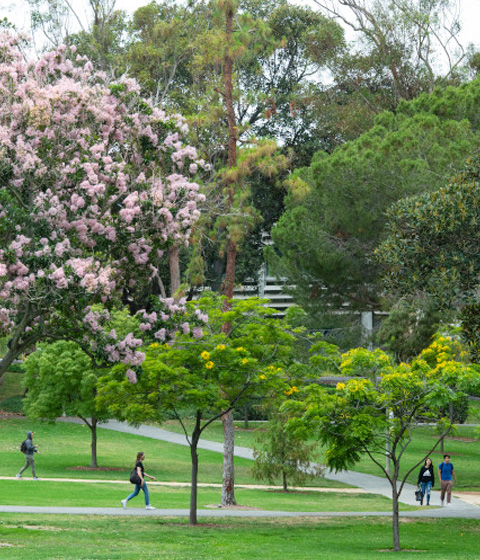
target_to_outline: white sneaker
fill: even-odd
[[[155,510],[156,508],[150,505],[147,505],[146,508],[146,510]]]
[[[16,477],[20,479],[23,477],[19,474],[16,474]]]
[[[447,502],[446,506],[451,506],[451,503],[449,502]]]
[[[127,504],[127,500],[125,499],[123,500],[121,500],[122,507],[125,508],[126,508]]]
[[[441,506],[442,506],[446,505],[444,504],[444,500],[441,500]]]
[[[37,477],[33,477],[33,480],[39,480],[39,478]]]

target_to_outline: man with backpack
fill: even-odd
[[[25,455],[25,464],[16,476],[18,478],[22,478],[22,473],[30,466],[32,470],[33,479],[38,480],[35,472],[35,468],[34,453],[39,453],[37,446],[33,444],[33,432],[27,432],[27,437],[21,445],[21,450]]]
[[[445,493],[447,497],[447,506],[451,506],[451,494],[453,481],[457,482],[456,475],[453,464],[450,461],[450,455],[446,454],[444,456],[444,461],[439,465],[438,470],[439,478],[441,482],[441,493],[440,497],[442,506],[444,505]]]

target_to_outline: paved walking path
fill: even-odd
[[[35,514],[48,515],[52,514],[122,516],[184,517],[189,518],[189,509],[165,509],[147,510],[143,508],[124,508],[120,507],[114,508],[77,507],[0,506],[0,513]],[[326,517],[392,517],[392,511],[376,512],[303,512],[272,511],[226,508],[216,509],[197,509],[197,516],[215,518],[225,517],[236,518],[262,518],[313,517],[317,518]],[[401,512],[399,517],[446,518],[459,518],[480,519],[480,508],[472,506],[472,510],[468,511],[453,507],[447,508],[426,508],[419,511]]]
[[[328,479],[338,481],[363,490],[369,493],[383,495],[391,500],[391,488],[387,480],[383,478],[354,471],[343,471],[336,473],[328,469],[324,476]],[[131,426],[126,423],[114,420],[110,420],[99,425],[100,428],[137,435],[180,445],[189,446],[188,442],[184,434],[175,433],[158,427],[143,425],[136,427]],[[456,498],[452,498],[452,506],[443,508],[441,511],[456,513],[462,511],[467,517],[471,515],[480,518],[480,508],[463,500]],[[401,503],[416,506],[420,505],[415,500],[415,494],[416,486],[409,484],[405,484],[400,499]],[[223,443],[216,442],[200,439],[198,448],[223,454]],[[235,456],[253,460],[253,450],[245,447],[235,446]],[[440,506],[440,493],[432,490],[431,506]],[[80,419],[70,418],[62,419],[69,422],[84,423]],[[420,514],[427,515],[427,507]],[[449,517],[455,515],[445,515]]]
[[[61,507],[11,506],[0,506],[0,513],[55,514],[87,515],[189,517],[189,509],[166,509],[146,510],[142,508],[83,508]],[[327,517],[392,516],[392,511],[378,512],[296,512],[251,510],[228,508],[198,509],[198,517]],[[460,518],[480,519],[480,508],[459,499],[453,499],[451,507],[425,507],[418,511],[400,513],[401,517]],[[391,497],[390,487],[387,481],[381,478],[352,471],[344,471],[337,473],[330,471],[324,477],[358,487],[370,493]],[[98,426],[105,429],[147,437],[181,445],[189,446],[185,436],[152,426],[142,425],[136,428],[114,420],[111,420]],[[419,505],[414,499],[415,486],[405,485],[400,502],[411,505]],[[198,448],[223,453],[223,443],[200,440]],[[242,447],[235,447],[235,456],[253,460],[253,449]],[[432,498],[432,506],[439,506],[439,492],[434,492]],[[61,421],[83,423],[80,419],[62,418]]]

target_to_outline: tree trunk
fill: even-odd
[[[244,427],[245,429],[249,429],[249,419],[248,404],[246,401],[244,404]]]
[[[3,377],[5,373],[6,373],[10,366],[20,353],[19,351],[16,355],[13,351],[8,350],[6,354],[0,362],[0,386],[3,382]]]
[[[400,545],[399,522],[399,508],[397,484],[397,477],[395,474],[392,480],[392,518],[393,540],[393,547],[394,551],[400,551],[401,549]],[[396,464],[395,469],[399,468]]]
[[[224,64],[225,103],[228,125],[228,168],[234,168],[237,162],[237,131],[236,120],[233,103],[233,60],[231,50],[233,31],[234,9],[230,2],[226,7],[226,40]],[[233,414],[230,412],[222,417],[224,433],[224,454],[222,496],[221,502],[223,506],[236,504],[234,493],[234,435]],[[236,261],[238,249],[236,242],[232,240],[229,229],[227,228],[228,239],[227,244],[227,258],[225,279],[222,291],[226,297],[225,309],[230,309],[234,291]],[[230,209],[232,208],[235,194],[233,181],[230,177],[226,186],[228,191]],[[226,333],[230,333],[230,323],[225,323],[221,330]]]
[[[200,425],[201,417],[199,412],[197,411],[196,422],[192,436],[190,446],[192,469],[191,486],[190,509],[190,525],[197,525],[197,497],[198,475],[198,443],[201,432]]]
[[[222,420],[224,433],[224,449],[223,472],[223,477],[221,503],[222,506],[236,505],[234,490],[234,428],[233,415],[232,411],[230,411],[222,416]]]
[[[170,249],[169,254],[170,283],[170,297],[174,297],[180,286],[180,265],[179,258],[180,250],[178,246],[175,246]]]
[[[26,340],[22,341],[21,338],[32,317],[26,312],[25,312],[18,326],[12,334],[12,337],[10,338],[6,354],[0,361],[0,385],[2,384],[4,375],[9,368],[13,361],[30,349],[34,348],[39,339],[38,337],[34,336],[31,337]]]
[[[283,489],[286,493],[288,490],[287,481],[287,477],[285,472],[282,472],[282,479],[283,485]]]
[[[97,426],[98,420],[92,416],[90,430],[91,428],[91,438],[92,436],[91,445],[91,467],[98,468],[97,457]]]

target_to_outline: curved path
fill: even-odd
[[[125,516],[189,517],[189,509],[166,509],[146,510],[142,508],[113,508],[14,506],[0,506],[0,513],[51,514]],[[199,518],[211,517],[273,517],[277,518],[286,517],[360,517],[369,516],[376,517],[393,515],[391,511],[381,512],[296,512],[251,510],[228,508],[200,509],[196,512]],[[454,499],[450,507],[438,507],[424,508],[420,510],[400,513],[400,517],[461,518],[480,519],[480,507],[469,504],[459,499]],[[339,473],[327,472],[325,477],[361,488],[370,493],[380,494],[390,498],[390,488],[388,482],[381,478],[352,471],[344,471]],[[189,446],[185,436],[147,425],[142,425],[137,428],[112,420],[98,426],[101,428],[151,438],[181,445]],[[419,505],[414,499],[414,486],[406,485],[401,497],[401,502],[412,505]],[[202,439],[199,443],[199,448],[216,452],[223,453],[223,444]],[[235,447],[235,456],[253,460],[253,450],[243,447]],[[432,506],[439,505],[438,491],[432,498]],[[80,419],[61,418],[60,421],[83,423]]]
[[[325,474],[325,478],[360,488],[369,493],[379,494],[391,499],[391,488],[387,480],[377,476],[351,471],[343,471],[336,473],[328,470]],[[99,425],[98,428],[137,435],[180,445],[189,446],[186,436],[156,427],[145,425],[134,427],[122,422],[110,420]],[[471,504],[457,498],[452,498],[452,505],[448,507],[426,508],[413,512],[403,512],[401,516],[426,517],[460,517],[480,519],[480,507]],[[215,511],[202,510],[202,516],[224,515],[245,517],[246,516],[264,516],[268,517],[277,516],[325,516],[329,515],[350,516],[367,515],[366,513],[352,513],[340,512],[336,514],[329,513],[317,513],[263,512],[244,511],[220,509]],[[418,506],[414,496],[416,486],[406,483],[399,500],[405,504]],[[198,448],[220,453],[223,453],[223,444],[200,439]],[[253,449],[235,446],[235,456],[253,460]],[[440,495],[439,491],[432,491],[431,506],[440,506]],[[63,418],[58,420],[82,424],[81,419],[71,418]],[[369,515],[391,515],[391,512],[380,513],[372,511]],[[160,514],[154,512],[155,515],[169,515],[163,510],[154,510],[157,512],[164,511]],[[173,515],[186,515],[178,513]],[[121,515],[122,511],[116,514]]]
[[[51,515],[51,514],[121,516],[189,517],[189,509],[163,509],[147,510],[143,508],[127,508],[63,507],[19,506],[0,506],[0,513],[35,514]],[[227,517],[234,518],[270,518],[313,517],[317,518],[326,517],[388,517],[392,516],[392,511],[378,512],[296,512],[229,509],[218,508],[220,509],[197,509],[198,518],[223,518]],[[459,518],[480,519],[480,508],[473,506],[471,512],[463,511],[453,507],[449,508],[433,508],[420,511],[401,512],[399,517],[446,518]]]

